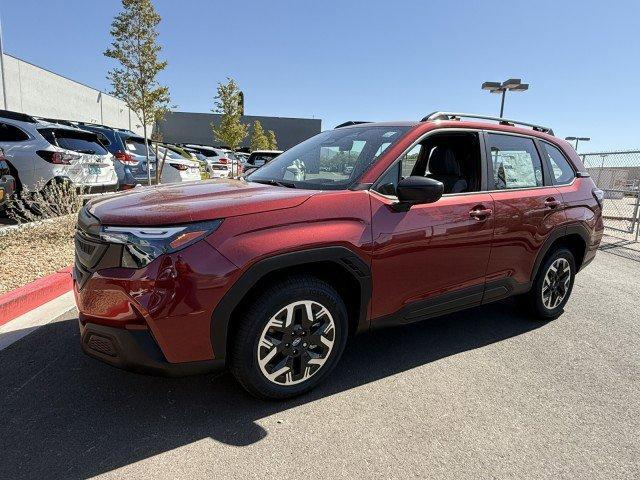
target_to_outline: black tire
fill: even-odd
[[[558,318],[563,312],[566,304],[570,297],[574,283],[576,272],[576,265],[574,257],[571,251],[565,248],[559,248],[550,252],[542,263],[534,280],[531,290],[526,294],[521,297],[532,316],[536,319],[545,321],[549,321]],[[559,286],[550,288],[545,279],[549,273],[552,281],[557,281],[553,277],[554,272],[550,272],[552,264],[554,267],[568,265],[568,284],[564,285],[567,277],[562,276],[558,276],[557,282]],[[545,294],[543,298],[543,289],[545,289]]]
[[[239,383],[250,393],[258,398],[279,400],[294,397],[309,391],[320,383],[336,366],[344,350],[348,334],[348,317],[344,302],[335,289],[325,282],[309,275],[294,275],[272,285],[244,309],[233,332],[229,358],[229,366],[232,373]],[[266,376],[269,365],[261,366],[258,359],[260,352],[270,351],[261,341],[266,332],[273,331],[267,324],[272,324],[276,314],[280,313],[289,306],[296,312],[303,307],[295,302],[311,301],[314,308],[325,307],[329,315],[320,315],[318,322],[331,322],[335,328],[331,328],[328,335],[332,336],[332,346],[324,357],[324,364],[309,366],[309,370],[314,372],[306,379],[307,372],[302,376],[290,380],[288,374],[283,374],[272,381]],[[277,335],[287,335],[287,338],[281,338],[277,346],[278,352],[273,360],[291,361],[291,376],[304,367],[298,358],[304,357],[306,363],[311,356],[316,354],[310,348],[326,348],[319,342],[312,346],[310,339],[319,337],[317,333],[311,332],[311,324],[305,333],[292,333],[288,327],[275,327]],[[296,339],[291,335],[304,335],[309,334],[309,354],[306,350],[294,356],[291,350]],[[280,384],[279,382],[295,381],[300,382],[293,384]],[[319,309],[311,317],[319,315]],[[301,347],[301,337],[297,346]],[[324,330],[319,335],[325,334]]]

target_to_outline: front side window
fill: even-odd
[[[395,196],[398,182],[402,179],[411,176],[413,170],[422,149],[422,144],[417,144],[406,153],[386,172],[383,175],[373,188],[380,193],[390,196]]]
[[[18,128],[12,125],[4,123],[0,123],[0,142],[16,142],[28,140],[29,136],[24,132]]]
[[[547,142],[543,142],[544,147],[551,170],[552,178],[555,185],[571,183],[575,177],[574,171],[564,155],[563,155],[559,149]]]
[[[278,183],[288,186],[313,189],[345,189],[354,181],[375,161],[388,146],[396,142],[408,131],[410,127],[398,126],[364,126],[342,128],[321,133],[286,151],[248,176],[246,180],[265,183]]]
[[[399,181],[410,176],[425,176],[443,183],[443,194],[456,194],[477,191],[481,190],[482,172],[482,159],[478,134],[474,132],[455,132],[446,130],[428,136],[422,141],[411,148],[381,177],[374,187],[376,191],[385,195],[396,196],[397,185]]]
[[[488,141],[493,171],[493,181],[495,190],[508,189],[527,188],[543,186],[543,175],[541,161],[533,140],[529,138],[508,135],[494,134],[488,134]]]

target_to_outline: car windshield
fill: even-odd
[[[288,150],[246,177],[249,182],[270,183],[302,188],[317,189],[344,189],[356,179],[391,145],[406,133],[410,127],[400,126],[370,126],[342,128],[324,132],[309,139]]]

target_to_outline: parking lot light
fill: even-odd
[[[582,137],[568,136],[570,137],[565,137],[565,140],[570,141],[575,141],[575,147],[574,147],[577,153],[578,148],[578,145],[580,141],[590,141],[590,137]]]
[[[513,78],[504,81],[504,82],[483,82],[481,88],[490,92],[490,93],[501,94],[501,98],[500,117],[503,117],[505,99],[507,91],[522,92],[528,90],[530,84],[523,84],[520,79]]]

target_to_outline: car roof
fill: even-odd
[[[470,113],[450,112],[436,111],[424,117],[419,121],[376,122],[360,121],[347,121],[335,127],[334,129],[350,129],[365,128],[375,126],[391,127],[396,126],[404,126],[415,127],[421,125],[432,125],[463,128],[478,128],[496,131],[504,131],[536,136],[544,138],[546,136],[554,136],[553,130],[547,127],[531,123],[510,119]]]
[[[280,150],[255,150],[250,154],[259,153],[277,153],[279,154],[284,152]]]

